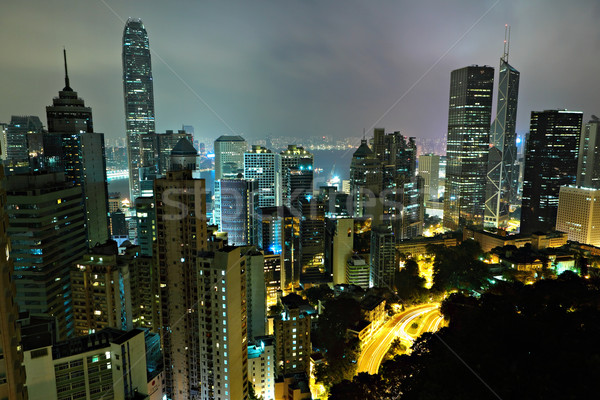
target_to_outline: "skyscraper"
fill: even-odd
[[[395,242],[394,234],[389,226],[382,225],[372,227],[371,234],[370,259],[370,286],[393,288],[394,283],[395,273],[398,269],[398,265],[396,257]]]
[[[583,127],[579,147],[579,152],[577,174],[577,185],[589,188],[600,189],[600,119],[593,115],[591,120]]]
[[[10,176],[7,183],[7,203],[6,208],[9,219],[8,235],[13,243],[11,255],[15,262],[15,281],[17,289],[16,301],[24,312],[49,314],[56,317],[60,337],[65,338],[73,333],[71,289],[69,274],[72,266],[87,250],[85,235],[85,222],[81,200],[81,188],[65,181],[63,173],[20,175]]]
[[[577,163],[582,121],[582,113],[577,111],[557,110],[531,111],[530,131],[525,156],[525,165],[521,214],[521,233],[530,233],[538,231],[546,232],[555,229],[560,187],[576,184]]]
[[[248,149],[248,145],[245,139],[240,136],[223,135],[216,139],[214,143],[215,161],[215,181],[224,178],[235,178],[240,171],[243,171],[244,165],[244,154]]]
[[[353,197],[353,215],[357,217],[381,215],[381,210],[378,211],[374,209],[380,203],[372,199],[380,195],[382,184],[382,175],[380,162],[375,154],[369,147],[366,140],[363,139],[358,149],[354,152],[350,166],[350,192]],[[373,208],[373,203],[376,203]]]
[[[446,185],[444,200],[444,227],[455,230],[464,225],[482,225],[484,218],[486,179],[488,166],[489,138],[493,90],[494,68],[487,66],[479,66],[475,65],[452,71],[450,85],[447,150]]]
[[[484,226],[490,228],[505,228],[508,226],[510,203],[515,200],[518,188],[518,180],[519,168],[517,164],[516,123],[520,73],[508,63],[508,43],[506,39],[504,53],[500,60],[497,109],[496,116],[491,126],[485,203]]]
[[[283,204],[288,207],[294,207],[299,198],[308,195],[312,196],[313,184],[313,154],[301,147],[294,145],[288,145],[287,150],[281,152],[281,160],[282,188]]]
[[[257,180],[259,192],[258,207],[267,207],[280,206],[282,201],[281,186],[281,159],[279,154],[274,153],[270,150],[260,146],[254,145],[250,151],[244,153],[244,178],[247,180]]]
[[[556,230],[560,232],[565,232],[568,236],[568,240],[598,247],[600,244],[600,189],[577,187],[561,186],[559,194],[559,202],[557,210],[556,225]]]
[[[141,157],[141,151],[140,134],[155,132],[155,118],[151,59],[148,36],[141,19],[129,18],[126,23],[123,34],[123,48],[122,52],[124,97],[127,143],[128,151],[130,182],[130,194],[132,201],[140,195],[139,178],[139,168],[143,167]]]
[[[198,308],[200,351],[198,358],[198,367],[201,378],[201,399],[210,399],[227,400],[246,399],[248,394],[248,378],[247,331],[248,327],[246,293],[246,266],[245,257],[240,254],[240,247],[225,246],[215,251],[201,252],[198,257],[198,267],[197,284],[200,295]],[[176,396],[173,398],[184,398]]]
[[[93,127],[92,111],[70,86],[66,60],[66,52],[64,52],[65,74],[65,86],[53,100],[53,104],[46,107],[48,126],[48,134],[44,136],[44,157],[49,157],[48,168],[64,173],[67,180],[82,188],[82,199],[86,220],[86,232],[88,247],[92,248],[96,243],[103,243],[109,238],[108,223],[108,197],[104,138],[104,134],[94,132]]]
[[[22,365],[23,357],[20,345],[20,334],[17,322],[19,311],[15,299],[16,291],[15,286],[13,261],[9,238],[7,234],[8,226],[8,219],[4,207],[0,207],[0,247],[4,253],[0,261],[0,289],[3,294],[0,298],[0,374],[2,378],[0,382],[0,398],[20,400],[27,399],[27,394],[25,370]],[[3,167],[0,165],[0,202],[3,206],[7,204]]]
[[[168,398],[177,399],[192,399],[200,393],[200,370],[198,300],[196,255],[207,247],[206,202],[204,180],[192,178],[192,171],[180,168],[186,164],[185,157],[177,156],[171,165],[177,170],[168,172],[166,177],[154,181],[157,244],[154,256],[157,261],[159,273],[161,309],[160,314],[160,329],[165,369],[165,382]]]
[[[6,128],[5,151],[2,158],[5,166],[17,167],[22,166],[29,167],[29,136],[33,134],[41,134],[43,130],[43,125],[38,116],[12,116],[10,122]]]
[[[240,179],[223,179],[215,181],[215,194],[213,218],[220,231],[228,233],[228,243],[235,246],[258,245],[258,185],[257,181]]]

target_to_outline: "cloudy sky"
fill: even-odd
[[[222,134],[243,134],[251,140],[268,134],[293,138],[322,135],[338,137],[362,135],[362,130],[378,126],[425,139],[446,136],[450,70],[473,64],[497,66],[503,49],[504,24],[511,25],[510,63],[521,72],[517,132],[527,132],[530,111],[561,107],[585,112],[584,119],[600,112],[600,3],[596,0],[516,0],[326,1],[306,0],[302,1],[100,0],[3,0],[0,15],[1,60],[0,65],[0,121],[8,121],[11,115],[39,115],[45,123],[45,107],[63,86],[62,47],[67,47],[71,85],[93,110],[95,129],[111,140],[124,136],[121,49],[123,22],[129,17],[141,17],[148,31],[152,53],[157,130],[180,129],[182,124],[193,125],[198,136],[210,141]]]

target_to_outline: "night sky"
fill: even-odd
[[[121,50],[123,25],[128,16],[142,18],[149,35],[152,54],[157,132],[180,129],[182,124],[194,125],[197,136],[211,141],[221,134],[243,134],[250,140],[269,134],[294,138],[319,135],[360,137],[363,130],[378,126],[423,138],[445,137],[447,123],[450,70],[473,64],[490,65],[497,69],[503,46],[505,23],[512,26],[509,62],[521,72],[517,130],[520,134],[528,130],[530,110],[561,108],[584,111],[584,121],[600,111],[600,3],[596,0],[566,1],[562,0],[362,1],[228,1],[223,2],[144,0],[3,0],[0,15],[0,32],[2,55],[0,66],[0,121],[8,122],[11,115],[39,115],[46,124],[45,108],[63,86],[62,47],[67,47],[71,85],[93,110],[95,131],[106,133],[109,143],[124,134]]]

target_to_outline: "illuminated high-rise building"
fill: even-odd
[[[259,192],[258,203],[258,207],[267,207],[280,206],[282,201],[281,186],[281,158],[279,154],[274,153],[270,150],[260,146],[254,145],[252,149],[244,154],[244,178],[247,180],[257,180]]]
[[[224,178],[236,178],[239,172],[243,173],[244,165],[244,154],[248,149],[248,145],[245,139],[241,136],[223,135],[216,139],[214,143],[215,163],[215,181]]]
[[[526,148],[520,233],[532,233],[538,231],[546,232],[555,229],[560,187],[576,184],[577,165],[583,112],[562,110],[531,111],[530,132]]]
[[[7,201],[5,187],[5,179],[2,165],[0,167],[0,247],[3,253],[0,259],[0,289],[3,294],[0,298],[0,377],[0,398],[7,399],[24,400],[28,399],[26,384],[25,368],[22,366],[23,358],[20,345],[21,340],[17,321],[19,314],[17,303],[15,299],[16,294],[12,253],[9,238],[7,234],[9,223],[5,208]]]
[[[198,307],[197,270],[196,257],[199,252],[205,250],[207,245],[206,201],[205,180],[192,178],[192,170],[185,168],[195,163],[195,148],[188,157],[184,144],[174,149],[171,164],[173,170],[168,172],[165,177],[154,181],[154,188],[156,219],[156,243],[154,257],[158,265],[160,305],[160,329],[165,369],[165,384],[168,398],[177,399],[193,399],[200,395],[200,348]]]
[[[71,296],[70,269],[86,252],[85,220],[81,200],[82,196],[81,187],[74,186],[71,182],[66,182],[62,173],[15,175],[8,177],[6,210],[9,218],[8,234],[12,242],[11,256],[15,261],[15,274],[14,279],[17,289],[16,300],[22,311],[28,311],[34,314],[49,314],[57,318],[59,336],[63,339],[73,334],[72,300]]]
[[[8,167],[17,168],[21,166],[25,167],[29,167],[29,148],[30,136],[43,133],[43,125],[38,116],[12,116],[10,122],[6,127],[5,134],[3,138],[4,152],[2,157],[4,165]]]
[[[141,156],[141,142],[140,135],[151,132],[155,132],[155,120],[153,84],[150,49],[147,32],[141,19],[129,18],[126,23],[123,34],[123,47],[122,52],[124,97],[126,129],[130,180],[130,195],[132,200],[140,195],[140,184],[139,169],[143,167]]]
[[[508,63],[508,42],[506,39],[504,53],[500,60],[497,107],[496,116],[491,126],[485,203],[484,226],[491,228],[499,228],[504,229],[508,227],[510,204],[517,198],[519,168],[517,164],[516,125],[517,110],[520,73]]]
[[[489,138],[493,90],[494,68],[487,66],[480,66],[474,65],[455,70],[451,72],[447,146],[447,160],[444,203],[444,227],[454,230],[466,225],[483,225],[484,217],[486,186],[486,176],[488,168]]]
[[[234,179],[223,179],[215,181],[214,204],[214,211],[213,216],[215,223],[219,228],[219,230],[228,234],[228,243],[235,246],[258,245],[259,240],[258,199],[258,182],[254,180]]]
[[[302,147],[294,145],[288,145],[287,149],[280,153],[281,157],[282,192],[283,204],[288,207],[294,207],[301,197],[312,196],[313,184],[313,154],[309,152]]]
[[[248,337],[247,300],[246,257],[240,254],[240,247],[225,246],[213,251],[200,252],[198,256],[198,269],[197,280],[199,297],[198,302],[199,333],[200,349],[197,366],[201,377],[200,399],[229,400],[246,399],[249,391],[248,382]],[[184,398],[176,396],[173,398]]]
[[[104,134],[94,132],[93,127],[92,111],[70,86],[66,60],[66,52],[64,52],[65,72],[65,86],[53,100],[53,104],[46,107],[48,126],[48,134],[44,136],[44,157],[48,158],[48,168],[55,171],[64,172],[66,179],[74,184],[82,188],[83,196],[82,200],[86,219],[86,231],[88,247],[92,248],[95,244],[104,243],[109,237],[108,208],[108,198]]]
[[[375,153],[369,147],[366,140],[362,140],[360,145],[353,155],[350,167],[350,193],[353,198],[352,202],[353,206],[353,213],[354,217],[361,217],[381,215],[382,210],[375,209],[382,204],[376,200],[380,194],[382,186],[382,181],[381,164]]]
[[[600,189],[600,119],[593,115],[591,120],[583,126],[579,147],[579,152],[577,174],[577,185],[589,188]]]

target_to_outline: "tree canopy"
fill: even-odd
[[[408,400],[463,399],[578,399],[595,397],[600,391],[600,382],[597,378],[600,373],[600,292],[598,284],[565,272],[555,280],[542,280],[532,285],[524,285],[518,282],[497,284],[478,298],[459,293],[449,296],[442,305],[442,311],[450,325],[435,334],[429,333],[423,335],[415,342],[411,355],[398,356],[384,364],[379,375],[360,374],[351,381],[346,381],[332,387],[330,399],[384,400],[389,399]]]

